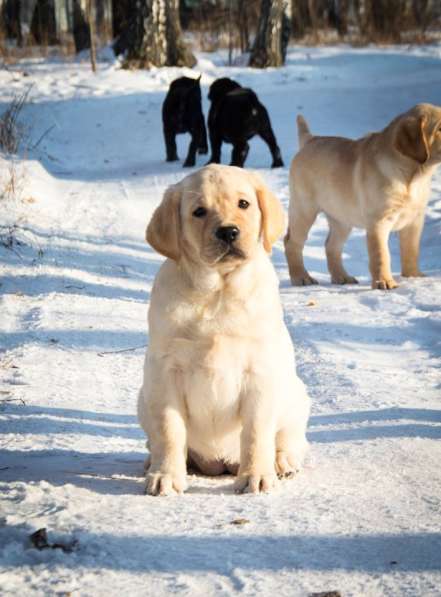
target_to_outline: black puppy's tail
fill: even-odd
[[[298,136],[299,144],[300,150],[313,136],[310,131],[307,123],[303,116],[299,115],[298,114],[297,119]]]

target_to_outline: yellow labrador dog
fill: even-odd
[[[291,475],[300,466],[307,444],[305,434],[309,410],[309,400],[303,384],[296,374],[293,347],[284,321],[278,290],[278,281],[269,257],[272,245],[283,232],[285,219],[281,205],[258,176],[236,167],[210,165],[187,177],[166,191],[147,228],[146,239],[152,247],[167,257],[154,282],[149,313],[150,342],[145,362],[144,379],[138,402],[138,418],[148,437],[150,456],[146,485],[147,494],[158,495],[183,492],[186,487],[186,467],[188,462],[206,474],[219,474],[225,471],[237,473],[236,491],[254,493],[271,491],[277,483],[277,476]]]
[[[391,273],[388,238],[391,231],[399,230],[402,276],[422,276],[418,264],[420,238],[423,226],[425,209],[429,196],[432,176],[441,159],[441,108],[428,104],[419,104],[409,111],[397,117],[381,132],[370,134],[357,140],[334,137],[312,136],[303,117],[297,117],[300,149],[292,162],[290,173],[290,199],[288,232],[285,238],[285,247],[292,283],[296,285],[317,284],[304,267],[302,252],[310,229],[318,213],[325,212],[330,230],[326,243],[326,256],[332,282],[338,284],[357,283],[356,279],[346,272],[342,263],[342,248],[353,227],[366,228],[372,288],[391,289],[398,286]]]

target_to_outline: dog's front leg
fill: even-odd
[[[369,266],[372,279],[372,288],[386,290],[396,288],[398,285],[393,278],[391,271],[390,260],[390,255],[388,245],[388,241],[391,225],[385,222],[382,222],[367,230],[367,242],[369,257]]]
[[[175,493],[182,493],[186,488],[186,452],[187,436],[184,401],[175,374],[169,371],[163,380],[157,379],[153,381],[146,411],[149,446],[151,454],[150,466],[146,476],[146,493],[153,495],[167,495]]]
[[[242,423],[240,465],[237,479],[234,486],[236,491],[240,493],[251,493],[268,492],[275,488],[278,482],[275,469],[275,422],[273,397],[271,390],[272,384],[268,384],[259,376],[247,383],[247,388],[241,398],[240,413]]]

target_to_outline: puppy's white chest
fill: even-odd
[[[227,337],[217,337],[208,346],[198,342],[192,343],[191,358],[187,362],[186,367],[182,369],[185,399],[190,426],[199,428],[203,432],[209,434],[213,437],[223,434],[238,422],[239,399],[243,381],[245,366],[243,359],[246,352],[240,340]]]

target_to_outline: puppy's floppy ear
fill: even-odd
[[[180,245],[180,207],[181,191],[179,185],[173,185],[166,190],[161,203],[156,209],[146,229],[146,240],[156,251],[175,261],[179,260],[181,254]]]
[[[404,155],[422,164],[426,162],[430,155],[429,146],[426,133],[427,121],[426,116],[415,117],[410,115],[398,123],[398,127],[395,139],[395,146],[398,151]]]
[[[286,224],[284,211],[280,202],[277,198],[267,187],[259,175],[251,174],[255,188],[262,219],[262,237],[265,250],[269,253],[271,253],[272,246],[284,232]]]

